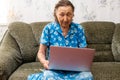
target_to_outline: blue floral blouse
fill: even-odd
[[[55,22],[54,22],[47,24],[44,28],[40,39],[40,43],[45,45],[48,46],[48,51],[49,49],[49,47],[52,46],[56,46],[71,47],[76,47],[83,48],[87,46],[85,35],[83,27],[79,24],[77,24],[73,22],[71,23],[70,28],[67,35],[64,37],[62,33],[61,27],[60,27],[59,23]]]

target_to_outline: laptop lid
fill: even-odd
[[[75,48],[65,47],[51,46],[50,48],[50,52],[49,65],[49,69],[57,70],[61,70],[74,71],[90,71],[90,68],[92,64],[93,58],[95,53],[95,49],[85,48]]]

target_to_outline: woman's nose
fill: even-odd
[[[68,21],[68,20],[67,16],[64,16],[64,21]]]

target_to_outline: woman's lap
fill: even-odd
[[[92,76],[91,72],[80,72],[66,71],[62,71],[48,70],[44,70],[43,73],[39,73],[33,74],[28,76],[28,80],[93,80],[93,76]]]

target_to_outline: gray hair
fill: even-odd
[[[74,5],[68,0],[60,0],[55,6],[54,13],[55,21],[59,22],[58,21],[56,15],[56,11],[59,7],[64,6],[71,6],[74,13]]]

